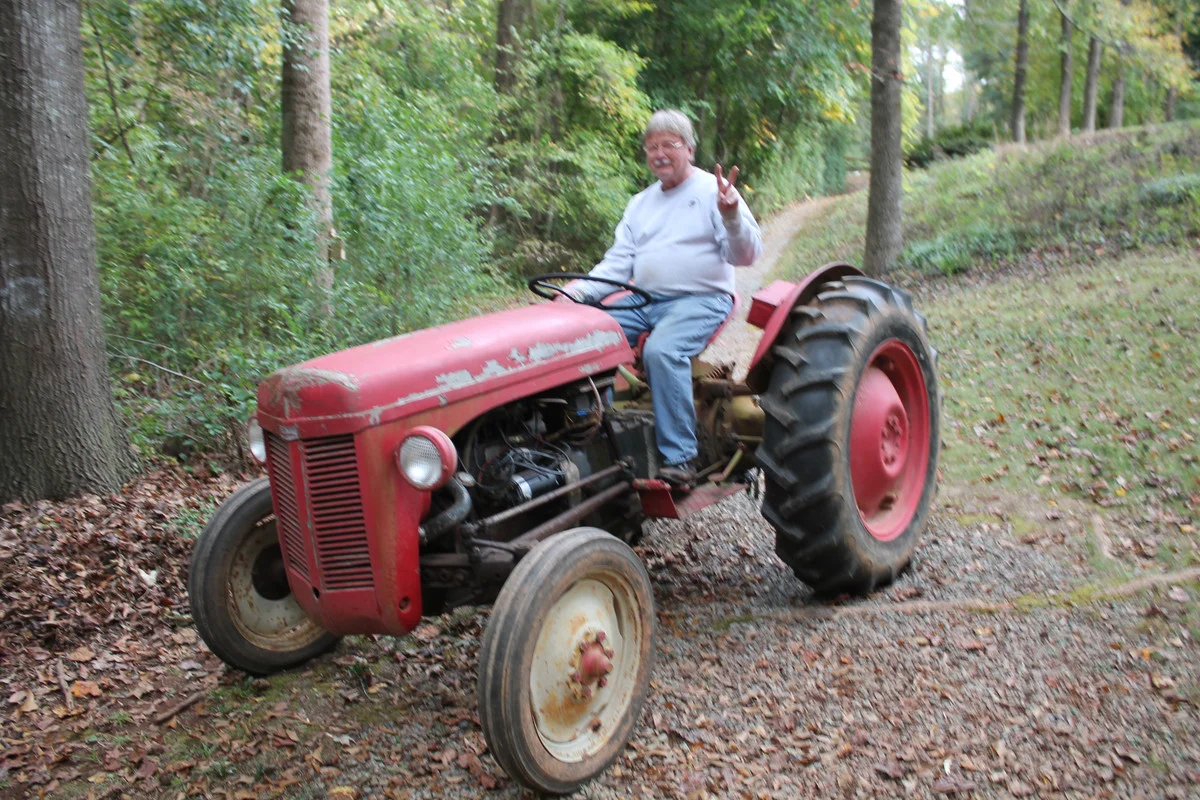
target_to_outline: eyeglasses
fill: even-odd
[[[685,143],[680,140],[652,145],[644,145],[643,149],[646,154],[650,155],[660,151],[666,153],[675,151],[685,146]]]

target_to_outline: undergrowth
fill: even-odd
[[[993,269],[1038,249],[1087,256],[1158,245],[1176,246],[1194,242],[1200,234],[1200,123],[1192,121],[1098,134],[1023,148],[1008,147],[934,165],[927,170],[906,173],[903,206],[903,250],[896,268],[905,272],[953,274]],[[841,198],[810,226],[813,234],[798,242],[781,268],[782,277],[799,275],[833,259],[861,265],[866,223],[866,192]]]

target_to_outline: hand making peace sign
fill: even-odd
[[[718,191],[717,206],[719,211],[723,217],[733,217],[737,212],[740,196],[734,185],[740,168],[736,165],[729,171],[728,180],[724,180],[722,165],[716,163],[715,170]]]

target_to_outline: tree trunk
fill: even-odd
[[[310,188],[317,227],[317,239],[323,265],[317,275],[318,284],[330,292],[333,286],[333,272],[329,265],[334,237],[330,174],[332,163],[331,127],[331,97],[327,0],[282,0],[283,17],[282,110],[282,163],[284,172],[294,176]]]
[[[1073,61],[1072,44],[1073,26],[1065,11],[1061,11],[1060,66],[1060,91],[1058,113],[1058,135],[1063,138],[1069,137],[1071,130],[1070,120],[1073,77]],[[1064,4],[1068,1],[1063,0]]]
[[[1028,0],[1020,0],[1018,18],[1018,36],[1017,40],[1012,110],[1011,130],[1013,141],[1023,145],[1026,141],[1025,128],[1025,93],[1029,47],[1028,40],[1029,15]]]
[[[932,140],[935,132],[934,109],[934,58],[932,44],[926,52],[926,136]]]
[[[900,63],[901,0],[874,0],[872,26],[871,133],[871,157],[864,269],[869,275],[880,275],[894,266],[902,248],[902,215],[901,93],[903,78]]]
[[[945,70],[949,49],[944,42],[940,42],[939,53],[935,75],[935,99],[934,103],[935,117],[935,127],[945,127]]]
[[[60,498],[84,492],[113,492],[136,467],[113,403],[106,361],[92,217],[79,3],[62,0],[8,0],[0,5],[0,135],[6,149],[0,161],[0,492],[0,503],[12,499]]]
[[[1123,111],[1126,81],[1126,69],[1125,46],[1123,45],[1117,60],[1117,73],[1113,80],[1109,113],[1108,128],[1113,129],[1123,127]]]
[[[498,94],[507,94],[511,91],[515,78],[513,71],[516,61],[517,33],[521,27],[526,13],[525,0],[500,0],[497,5],[496,50],[495,55],[494,87]]]
[[[1096,107],[1102,49],[1103,45],[1096,36],[1091,36],[1089,43],[1089,49],[1084,94],[1083,122],[1082,126],[1084,131],[1090,133],[1096,131]]]

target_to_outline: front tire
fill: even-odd
[[[756,456],[767,480],[762,513],[776,529],[776,552],[797,576],[822,594],[864,593],[891,582],[909,563],[931,507],[936,481],[940,407],[937,395],[935,354],[928,342],[925,319],[914,310],[908,294],[873,279],[851,277],[827,287],[809,304],[796,309],[773,351],[776,361],[762,406],[765,413],[764,437]]]
[[[191,562],[188,585],[191,610],[196,629],[209,648],[226,664],[256,675],[269,674],[298,665],[332,648],[338,639],[308,618],[291,593],[284,571],[268,479],[262,478],[242,487],[223,503],[199,537]]]
[[[631,737],[647,692],[653,664],[655,623],[652,590],[646,570],[628,545],[597,528],[578,528],[549,537],[523,558],[505,583],[493,609],[479,654],[478,703],[484,736],[494,757],[513,779],[530,789],[553,794],[568,794],[607,768],[619,755]]]

